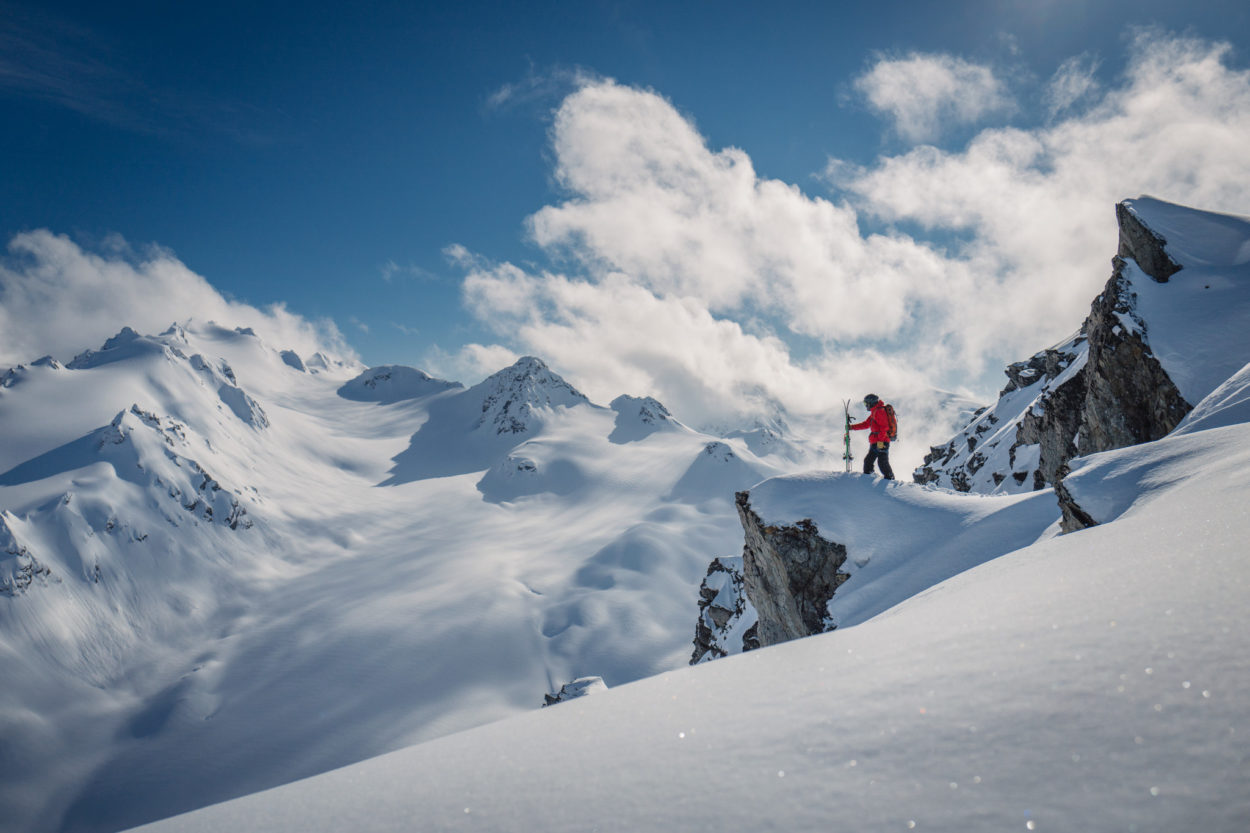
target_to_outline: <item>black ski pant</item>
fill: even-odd
[[[889,442],[871,444],[869,451],[864,460],[864,474],[872,474],[875,462],[879,467],[882,475],[885,479],[894,480],[894,475],[888,459],[889,447]]]

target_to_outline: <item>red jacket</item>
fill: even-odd
[[[864,421],[850,426],[852,430],[870,429],[869,442],[873,444],[880,442],[889,442],[889,421],[883,402],[879,401],[871,408],[868,418]]]

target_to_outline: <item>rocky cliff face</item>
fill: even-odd
[[[915,480],[967,492],[998,493],[1040,489],[1060,482],[1072,457],[1158,439],[1171,432],[1191,408],[1153,354],[1147,336],[1147,324],[1137,311],[1137,298],[1125,273],[1127,260],[1135,261],[1148,276],[1162,284],[1181,268],[1166,250],[1166,240],[1147,226],[1125,202],[1116,207],[1120,233],[1112,274],[1076,336],[1007,368],[1008,383],[996,404],[977,413],[971,423],[944,446],[933,447],[913,476]]]
[[[836,627],[828,620],[827,607],[837,588],[851,576],[840,570],[847,558],[846,546],[824,539],[810,518],[793,525],[768,525],[751,509],[749,492],[736,492],[736,505],[746,538],[741,558],[713,560],[700,591],[700,617],[696,626],[695,649],[690,664],[832,630]]]
[[[833,629],[827,618],[827,605],[837,588],[849,578],[849,574],[840,571],[848,556],[845,546],[823,539],[811,520],[803,520],[794,525],[778,526],[765,525],[750,506],[748,492],[739,492],[736,496],[736,505],[745,533],[743,556],[744,591],[758,613],[758,643],[762,647]]]

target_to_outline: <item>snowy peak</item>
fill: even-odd
[[[130,409],[120,412],[109,425],[101,429],[96,436],[97,447],[101,456],[112,463],[117,476],[147,487],[155,494],[176,501],[183,510],[204,521],[224,523],[232,529],[252,527],[239,493],[225,487],[196,460],[188,456],[191,450],[186,427],[177,421],[144,410],[133,404]],[[178,526],[177,515],[170,522]]]
[[[438,379],[416,368],[398,365],[386,365],[367,369],[338,389],[339,396],[350,400],[390,404],[404,400],[417,399],[450,390],[463,387],[460,383]]]
[[[705,444],[703,448],[695,457],[681,478],[674,486],[670,495],[670,499],[702,501],[712,495],[731,502],[736,491],[747,488],[776,473],[774,468],[755,457],[750,451],[744,450],[740,453],[724,441],[713,441]]]
[[[651,397],[638,397],[622,394],[612,401],[609,406],[617,415],[614,428],[609,438],[613,443],[625,443],[639,441],[659,431],[682,430],[685,426],[677,421],[663,404]]]
[[[507,460],[512,449],[539,434],[547,423],[560,410],[582,405],[593,407],[587,398],[536,358],[526,357],[470,388],[430,399],[427,421],[411,438],[409,447],[396,457],[388,485],[496,468],[482,488],[494,500],[526,491],[520,484],[533,482],[539,467],[525,454]],[[417,382],[421,386],[455,384]],[[367,390],[363,382],[355,390]]]
[[[79,354],[66,366],[70,369],[75,370],[90,369],[115,362],[146,355],[182,355],[178,348],[171,348],[162,337],[142,336],[130,327],[123,327],[118,334],[106,340],[99,350],[87,350]]]
[[[481,413],[474,428],[488,428],[498,435],[526,433],[535,426],[537,410],[590,404],[588,399],[562,378],[550,370],[544,362],[534,357],[523,357],[510,367],[498,372],[467,391],[465,396],[480,397]]]

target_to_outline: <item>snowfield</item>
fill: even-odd
[[[141,828],[154,833],[225,831],[456,831],[812,830],[901,831],[1037,830],[1244,831],[1250,819],[1250,632],[1242,625],[1250,590],[1245,504],[1250,468],[1250,425],[1222,429],[1218,450],[1192,456],[1188,473],[1176,472],[1163,442],[1090,458],[1090,466],[1133,472],[1135,481],[1155,484],[1111,523],[1027,546],[946,580],[860,625],[658,676],[404,750],[335,772]],[[1084,483],[1092,496],[1102,483]]]
[[[610,687],[684,665],[689,659],[699,582],[711,557],[741,547],[732,493],[797,465],[789,458],[759,458],[739,439],[720,440],[685,427],[654,401],[622,396],[610,408],[594,405],[536,359],[525,359],[468,390],[409,368],[348,366],[326,356],[302,357],[253,333],[204,324],[146,337],[128,329],[65,365],[49,360],[12,370],[0,391],[0,423],[19,439],[0,446],[0,738],[0,795],[12,830],[111,831],[342,766],[393,749],[534,709],[574,678],[599,675]]]

